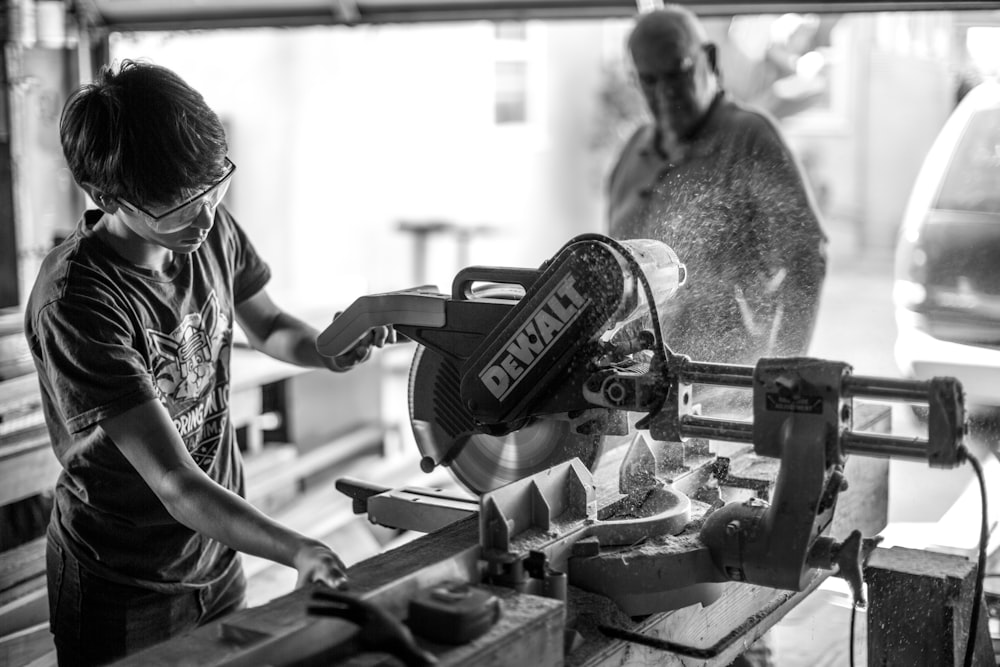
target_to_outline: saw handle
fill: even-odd
[[[453,280],[452,291],[452,298],[458,300],[469,300],[475,298],[472,288],[475,283],[480,282],[519,285],[527,291],[540,275],[541,271],[536,269],[481,266],[473,266],[462,269]]]
[[[336,480],[335,484],[335,488],[352,499],[352,511],[356,514],[363,514],[367,513],[367,502],[369,498],[391,490],[391,488],[363,480],[350,477],[343,477]]]
[[[357,299],[342,313],[316,338],[316,349],[322,356],[335,357],[349,350],[372,329],[382,326],[409,325],[431,327],[443,327],[446,321],[445,312],[446,295],[440,294],[435,286],[424,286],[396,292],[363,296]]]

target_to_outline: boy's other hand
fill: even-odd
[[[347,583],[346,567],[338,555],[320,541],[308,541],[298,551],[294,559],[294,565],[298,573],[296,588],[300,588],[312,582],[321,582],[335,589],[340,589],[345,587]]]

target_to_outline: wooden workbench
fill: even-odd
[[[493,588],[501,599],[502,618],[487,634],[457,648],[420,641],[445,665],[617,665],[654,663],[660,665],[728,665],[823,581],[828,574],[817,573],[802,592],[791,592],[738,583],[725,584],[722,596],[708,607],[694,606],[640,618],[627,617],[605,598],[570,587],[567,603]],[[347,621],[311,616],[306,612],[312,589],[300,589],[260,607],[245,610],[125,659],[120,665],[137,665],[376,664],[387,656],[359,651],[337,661],[339,647],[350,644],[358,629]],[[375,601],[399,619],[406,616],[405,603],[417,590],[445,579],[477,580],[478,518],[470,517],[355,565],[349,571],[352,592]],[[856,527],[868,536],[880,533],[886,522],[888,460],[851,457],[846,470],[851,489],[841,495],[832,534],[841,539]],[[856,430],[887,431],[889,408],[859,409]],[[601,497],[613,484],[614,456],[609,456],[595,477]]]

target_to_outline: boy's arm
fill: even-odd
[[[253,296],[236,305],[236,317],[253,347],[277,359],[302,366],[328,368],[335,371],[345,371],[370,357],[372,347],[382,347],[388,342],[393,342],[394,333],[390,327],[377,327],[350,350],[334,358],[320,355],[316,348],[316,339],[319,333],[315,328],[284,311],[273,302],[264,288]]]
[[[346,582],[345,566],[338,556],[323,543],[300,534],[269,518],[239,496],[216,483],[199,468],[188,452],[168,413],[159,401],[151,399],[117,416],[101,421],[100,425],[158,498],[172,517],[185,526],[237,550],[295,568],[298,572],[298,586],[313,581],[321,581],[335,588]]]

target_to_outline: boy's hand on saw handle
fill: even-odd
[[[396,343],[397,334],[391,325],[384,325],[372,328],[348,350],[334,357],[323,356],[325,366],[335,372],[344,372],[369,359],[373,347],[381,348],[388,344]],[[334,320],[341,315],[341,310],[334,315]]]

